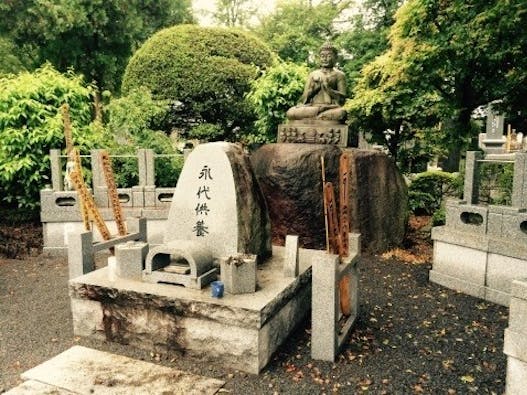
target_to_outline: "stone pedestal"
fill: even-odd
[[[284,247],[274,247],[273,257],[258,266],[258,288],[256,292],[236,295],[225,294],[221,299],[211,297],[211,286],[200,289],[194,289],[159,283],[154,284],[128,279],[117,278],[113,281],[109,281],[106,267],[76,278],[69,283],[74,330],[74,335],[127,344],[155,352],[165,352],[194,357],[255,374],[262,370],[278,347],[296,326],[304,320],[309,311],[311,300],[311,262],[326,252],[300,249],[299,254],[300,275],[295,278],[285,277],[283,273]]]
[[[278,130],[277,143],[299,143],[322,144],[330,144],[345,147],[348,145],[348,125],[332,121],[314,120],[304,120],[300,121],[289,121],[288,123],[279,125]]]
[[[512,285],[511,294],[509,322],[509,327],[505,330],[504,345],[504,352],[507,356],[506,394],[520,394],[524,393],[527,386],[527,286],[527,278],[514,281]]]

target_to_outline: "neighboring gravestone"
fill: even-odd
[[[505,147],[506,139],[504,135],[504,115],[497,112],[492,108],[492,103],[487,107],[487,112],[486,133],[482,141],[484,151],[488,154],[499,154],[505,152]]]
[[[360,233],[365,249],[372,251],[380,251],[401,243],[405,234],[407,214],[407,189],[403,178],[390,158],[381,152],[348,148],[344,149],[335,146],[325,145],[271,144],[262,147],[253,154],[251,158],[256,175],[266,198],[272,224],[273,243],[283,245],[286,235],[294,234],[299,235],[300,245],[307,248],[325,249],[325,226],[324,222],[321,165],[321,156],[325,159],[326,179],[338,188],[338,172],[340,155],[344,152],[348,153],[350,160],[350,224],[352,232]]]

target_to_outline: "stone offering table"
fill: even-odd
[[[222,299],[212,298],[210,286],[203,289],[193,289],[165,284],[157,284],[118,278],[111,282],[106,267],[70,280],[70,293],[75,335],[127,344],[154,351],[179,352],[244,371],[256,374],[262,370],[278,347],[309,312],[311,300],[311,263],[313,259],[323,259],[324,251],[299,249],[299,277],[283,276],[284,247],[273,247],[273,257],[258,266],[257,275],[258,288],[255,293],[232,295],[226,294]]]

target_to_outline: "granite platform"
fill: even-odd
[[[284,247],[273,247],[273,256],[257,267],[257,289],[255,293],[232,295],[226,293],[223,298],[212,298],[210,285],[202,289],[191,289],[180,286],[160,283],[156,284],[111,276],[105,267],[70,280],[69,285],[75,335],[122,343],[153,351],[180,353],[255,374],[259,373],[266,365],[278,347],[295,327],[308,317],[311,303],[311,262],[324,257],[325,251],[299,249],[299,277],[284,277]]]

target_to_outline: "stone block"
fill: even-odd
[[[514,170],[513,182],[512,201],[512,206],[524,208],[527,207],[527,200],[526,196],[527,192],[527,153],[515,153]]]
[[[485,293],[483,297],[483,299],[487,300],[487,301],[507,307],[509,306],[511,298],[509,293],[507,293],[494,289],[487,287],[485,287]]]
[[[512,281],[518,278],[527,277],[527,261],[493,253],[488,254],[487,262],[486,285],[490,288],[509,294],[510,294],[511,290]]]
[[[129,242],[115,246],[116,270],[116,274],[118,277],[132,279],[141,281],[142,277],[142,272],[144,268],[144,263],[148,250],[148,244],[144,242],[139,242],[129,241]]]
[[[450,277],[459,279],[471,284],[476,287],[485,286],[486,274],[487,252],[475,249],[434,240],[433,263],[433,271],[445,274]],[[473,291],[472,289],[457,289],[463,292]],[[457,284],[462,285],[463,283]]]
[[[527,213],[515,213],[512,215],[503,215],[503,232],[501,236],[503,238],[511,240],[514,240],[519,243],[527,244]]]
[[[69,279],[77,277],[95,270],[95,263],[94,263],[92,246],[93,242],[93,235],[91,231],[83,231],[79,233],[76,232],[69,234],[68,253]]]
[[[519,278],[512,282],[511,293],[511,295],[515,298],[521,299],[523,300],[527,300],[527,277],[523,278]]]
[[[297,277],[299,270],[298,263],[299,255],[298,257],[299,251],[298,240],[298,236],[288,235],[287,234],[285,242],[285,249],[284,272],[284,276],[289,277]]]
[[[475,234],[484,235],[487,233],[488,209],[485,207],[467,204],[460,204],[453,206],[449,206],[446,211],[446,226],[453,228],[460,232],[474,233]]]
[[[479,192],[479,165],[478,161],[482,156],[482,152],[472,151],[468,151],[466,154],[465,172],[464,187],[463,199],[470,204],[475,204],[478,202]]]
[[[520,394],[524,394],[526,386],[527,380],[527,362],[523,361],[511,357],[507,358],[506,381],[506,385],[505,394],[512,395]]]
[[[220,258],[220,267],[221,279],[224,284],[226,292],[232,294],[252,293],[256,291],[256,255],[250,255],[240,254],[233,256]]]
[[[95,339],[122,343],[156,352],[173,353],[200,360],[256,374],[263,369],[279,346],[285,341],[291,331],[305,319],[311,303],[311,275],[310,264],[314,256],[322,255],[320,251],[300,249],[300,275],[295,278],[283,278],[284,247],[275,247],[271,258],[260,266],[258,272],[258,292],[235,295],[226,294],[220,299],[212,298],[209,287],[200,290],[162,284],[155,284],[118,278],[113,282],[109,281],[107,266],[70,281],[69,285],[75,334]]]
[[[119,201],[122,208],[128,207],[130,208],[134,206],[133,203],[133,189],[131,188],[119,188],[117,189],[118,197]]]
[[[475,297],[481,298],[485,298],[486,289],[483,285],[479,285],[469,281],[460,279],[438,271],[433,269],[429,271],[429,280],[434,283],[438,284],[447,288],[456,290]]]
[[[488,217],[487,232],[489,236],[494,237],[501,237],[503,233],[503,214],[501,213],[491,212],[489,211]]]
[[[311,343],[311,355],[313,359],[334,361],[339,351],[349,334],[358,312],[358,285],[357,258],[356,254],[340,263],[340,259],[337,255],[325,254],[313,257],[312,264],[313,275],[312,280],[312,320]],[[344,317],[340,307],[344,297],[348,298],[347,302],[351,308],[351,316]],[[347,280],[345,284],[349,287],[343,293],[341,287],[341,281],[345,276]],[[343,326],[338,327],[342,318]]]
[[[524,332],[517,332],[513,331],[509,328],[506,328],[504,338],[504,353],[509,356],[522,361],[527,362],[527,338]]]
[[[132,189],[132,205],[135,207],[144,207],[145,205],[144,188],[141,186],[133,186]]]
[[[87,299],[72,298],[70,302],[73,320],[73,330],[76,335],[81,336],[89,337],[99,332],[104,331],[104,316],[101,302]]]
[[[156,188],[155,195],[155,203],[156,207],[161,207],[170,208],[171,205],[173,200],[174,192],[175,188]]]
[[[79,394],[51,385],[42,383],[38,381],[34,380],[29,380],[22,383],[16,387],[2,394],[5,395],[36,395],[34,394],[43,395],[74,395]]]
[[[147,207],[155,207],[156,205],[156,187],[152,185],[148,185],[144,187],[144,206]]]
[[[514,332],[519,333],[523,333],[524,336],[527,337],[527,300],[511,297],[509,308],[509,329]]]
[[[500,238],[493,238],[489,237],[488,244],[488,252],[506,257],[515,258],[527,262],[527,243],[523,242],[519,242],[513,238],[512,239]]]
[[[93,197],[96,205],[99,208],[106,208],[110,207],[110,205],[108,193],[108,189],[105,185],[104,187],[94,187],[93,193]]]

